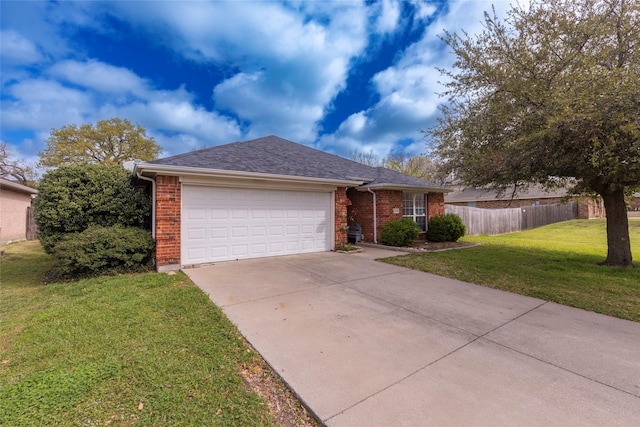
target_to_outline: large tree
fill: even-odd
[[[490,185],[498,188],[535,182],[549,187],[570,186],[575,194],[597,194],[602,197],[606,208],[608,253],[603,265],[632,266],[625,192],[640,184],[640,1],[632,0],[535,0],[526,6],[513,6],[502,22],[494,13],[485,13],[483,33],[477,35],[446,33],[443,39],[457,57],[452,70],[441,70],[447,77],[445,96],[449,98],[440,121],[429,133],[444,167],[468,184],[477,186]]]
[[[383,161],[384,167],[412,176],[426,180],[435,181],[439,180],[438,177],[438,168],[437,164],[427,157],[422,155],[419,155],[408,157],[401,153],[397,153],[387,156]]]
[[[38,174],[32,166],[30,166],[26,160],[17,158],[12,153],[8,143],[4,141],[0,141],[0,177],[15,181],[23,185],[31,186],[35,188]]]
[[[95,125],[85,124],[79,127],[75,125],[68,125],[61,128],[52,130],[44,151],[39,154],[41,166],[54,167],[79,163],[102,163],[112,165],[120,165],[126,161],[136,159],[147,161],[156,159],[161,150],[152,137],[147,136],[145,129],[128,121],[117,118],[99,121]]]

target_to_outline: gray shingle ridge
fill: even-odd
[[[208,168],[222,170],[304,177],[361,181],[371,184],[389,184],[415,186],[442,187],[436,184],[381,167],[372,167],[284,139],[273,135],[246,141],[236,142],[189,152],[149,162],[151,164],[168,165],[181,167]]]

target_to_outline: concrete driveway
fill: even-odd
[[[329,426],[500,426],[530,426],[547,425],[570,426],[640,426],[640,324],[377,262],[373,259],[399,253],[367,247],[361,254],[322,253],[221,263],[184,271],[215,302],[320,420]]]

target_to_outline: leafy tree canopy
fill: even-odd
[[[355,150],[350,153],[350,160],[370,166],[375,167],[383,167],[412,176],[427,180],[435,181],[438,180],[443,181],[439,177],[437,164],[427,157],[422,155],[412,156],[407,156],[403,153],[395,153],[381,159],[376,156],[373,152],[363,152]]]
[[[491,185],[498,188],[535,182],[549,187],[570,186],[576,194],[596,193],[602,196],[607,213],[608,254],[605,264],[627,266],[632,264],[627,217],[624,198],[625,189],[640,185],[640,3],[636,0],[534,0],[526,6],[513,6],[503,23],[493,14],[485,13],[483,33],[476,35],[446,33],[443,39],[457,56],[453,70],[440,70],[447,78],[445,97],[450,98],[439,124],[427,132],[435,141],[435,152],[444,164],[445,172],[451,172],[468,184],[476,186]]]
[[[8,143],[3,140],[0,144],[0,177],[15,181],[21,184],[36,188],[38,175],[35,169],[31,166],[23,159],[15,158],[11,151]]]
[[[79,163],[102,163],[112,165],[119,165],[128,160],[137,159],[148,161],[156,159],[161,150],[152,137],[148,137],[144,128],[133,124],[125,119],[114,118],[107,120],[98,121],[95,126],[91,124],[85,124],[78,127],[74,125],[68,125],[61,128],[52,130],[44,151],[39,154],[41,166],[54,167]]]
[[[438,181],[438,165],[426,156],[420,155],[408,157],[401,153],[391,155],[384,159],[383,163],[386,168],[400,172],[404,174],[431,181]]]

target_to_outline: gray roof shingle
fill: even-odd
[[[394,187],[426,187],[431,190],[451,191],[446,188],[434,183],[381,167],[372,167],[280,138],[276,136],[268,136],[248,141],[232,143],[190,152],[148,162],[149,166],[154,164],[190,168],[205,168],[219,170],[282,175],[296,177],[302,177],[358,181],[365,181],[364,187],[372,188],[389,186]]]

